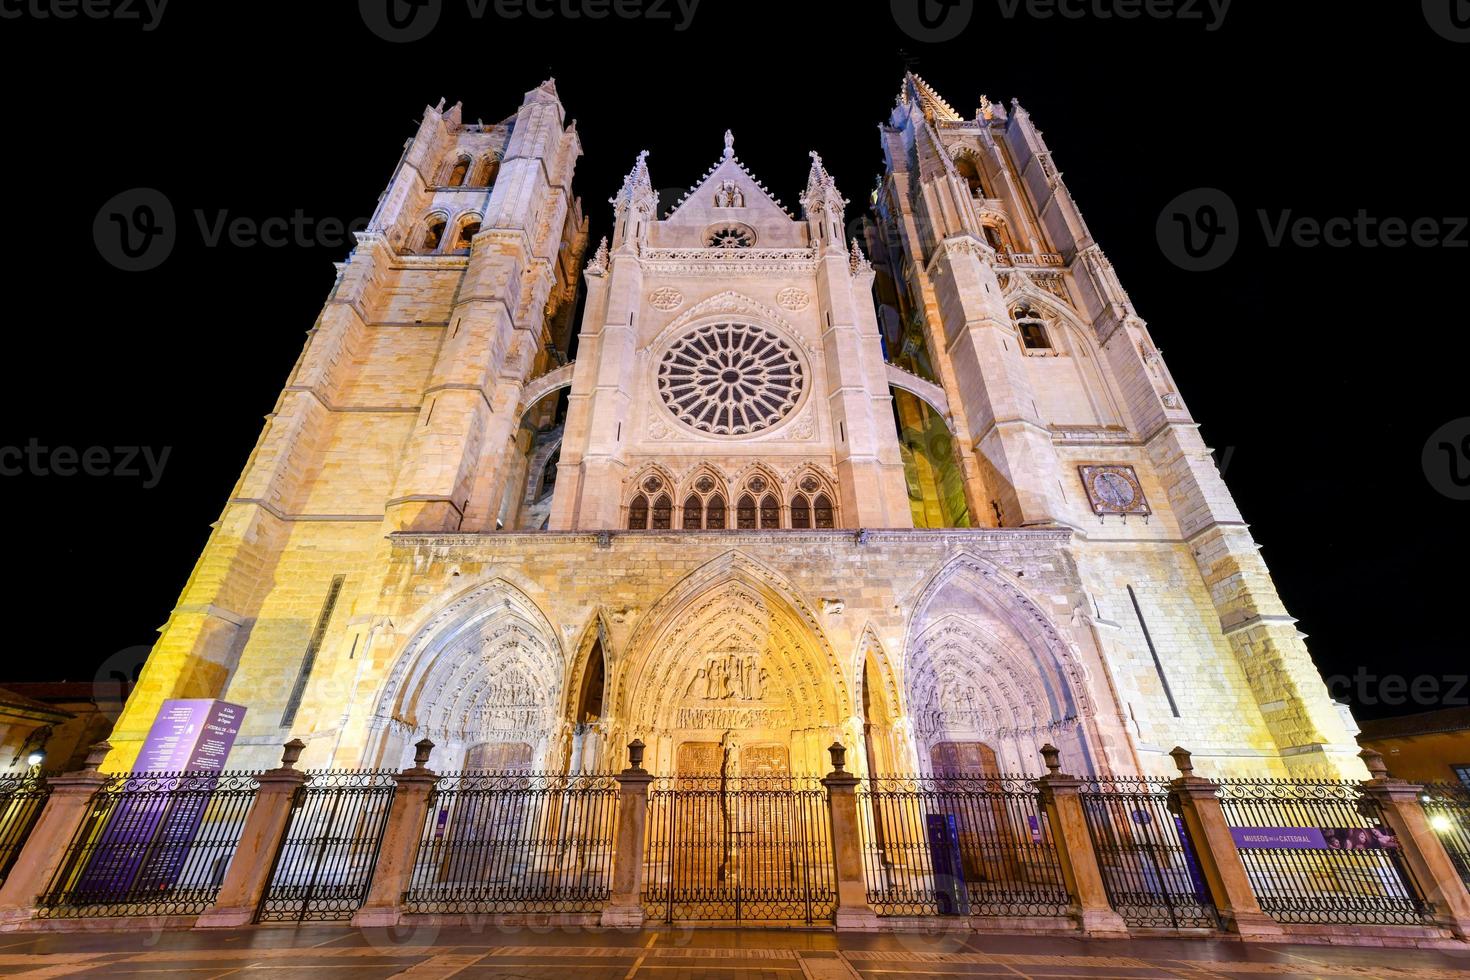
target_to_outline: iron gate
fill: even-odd
[[[258,787],[256,772],[154,773],[124,773],[111,776],[89,803],[88,813],[70,842],[56,873],[38,902],[37,915],[42,918],[74,918],[100,916],[197,915],[213,904],[237,845]]]
[[[1080,797],[1109,902],[1129,926],[1161,928],[1219,928],[1219,919],[1182,821],[1171,809],[1166,781],[1141,778],[1094,779],[1085,783]]]
[[[37,771],[33,770],[0,777],[0,883],[5,879],[46,803],[51,791],[46,776]]]
[[[1316,844],[1303,847],[1242,847],[1239,852],[1262,910],[1278,921],[1292,923],[1321,923],[1423,925],[1433,913],[1409,869],[1390,839],[1377,804],[1355,781],[1219,780],[1219,794],[1226,821],[1233,828],[1305,829],[1318,838]]]
[[[307,782],[297,790],[287,829],[276,855],[270,878],[257,913],[257,921],[349,920],[365,900],[371,881],[396,786],[392,773],[375,771],[312,771]]]
[[[857,794],[868,902],[878,915],[1066,916],[1071,906],[1056,847],[1031,776],[893,777],[866,778]]]
[[[1430,826],[1444,845],[1462,881],[1470,889],[1470,789],[1460,784],[1437,783],[1425,785],[1422,801]]]
[[[836,906],[836,879],[826,794],[818,780],[778,777],[736,779],[675,777],[657,780],[650,786],[643,902],[647,916],[665,921],[786,921],[810,923],[832,919]]]
[[[605,905],[611,894],[612,856],[620,792],[613,774],[577,773],[567,775],[484,770],[442,774],[432,795],[405,900],[406,911],[419,913],[596,912]]]

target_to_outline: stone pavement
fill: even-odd
[[[1197,939],[1115,940],[979,935],[973,933],[856,935],[794,930],[679,930],[636,932],[565,928],[416,926],[401,933],[316,925],[231,931],[16,934],[0,935],[0,977],[60,977],[161,978],[266,977],[365,980],[397,976],[470,980],[497,978],[554,978],[558,980],[682,980],[688,978],[799,980],[888,980],[900,977],[1176,977],[1218,980],[1277,977],[1470,978],[1470,948],[1434,950],[1245,943]]]

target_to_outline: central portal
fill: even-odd
[[[826,747],[843,736],[842,720],[852,715],[844,674],[825,643],[809,610],[770,572],[733,553],[676,589],[649,615],[630,646],[635,653],[614,694],[629,734],[648,745],[647,767],[657,775],[676,778],[818,777],[830,769]]]

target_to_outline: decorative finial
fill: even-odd
[[[1194,772],[1194,768],[1192,764],[1192,753],[1182,747],[1176,746],[1169,754],[1173,759],[1178,769],[1182,776],[1188,777],[1192,776]]]
[[[845,767],[845,757],[846,749],[840,742],[834,741],[827,751],[829,751],[834,772],[843,772]]]
[[[866,257],[855,237],[851,240],[850,257],[850,274],[857,275],[872,271],[872,265]]]
[[[299,760],[306,745],[300,738],[293,738],[292,740],[284,744],[281,762],[281,769],[292,769]]]
[[[1049,743],[1042,747],[1040,751],[1043,757],[1044,762],[1048,769],[1051,776],[1059,775],[1061,770],[1060,755],[1060,750],[1055,746]]]
[[[643,761],[645,749],[645,744],[639,739],[635,738],[628,746],[629,762],[629,770],[633,772],[643,772]]]
[[[1365,748],[1358,754],[1368,769],[1371,777],[1375,779],[1389,779],[1389,773],[1382,754],[1374,750]]]
[[[607,237],[603,236],[592,259],[587,266],[587,272],[592,275],[604,275],[607,270],[609,259],[609,243]]]
[[[415,753],[414,760],[415,768],[420,769],[426,768],[432,751],[435,746],[433,742],[426,737],[415,744]]]
[[[724,136],[724,149],[723,158],[727,160],[734,156],[734,136],[732,130],[726,129]]]
[[[90,748],[84,762],[84,771],[97,771],[113,748],[109,741],[104,740],[93,744]]]

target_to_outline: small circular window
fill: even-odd
[[[732,249],[751,248],[755,242],[755,232],[750,228],[742,224],[720,225],[710,229],[706,235],[706,247]]]
[[[800,398],[804,381],[801,362],[789,344],[771,330],[755,325],[725,323],[702,326],[674,343],[664,355],[658,369],[657,385],[665,406],[681,422],[701,432],[723,436],[751,434],[772,427],[790,415]]]

